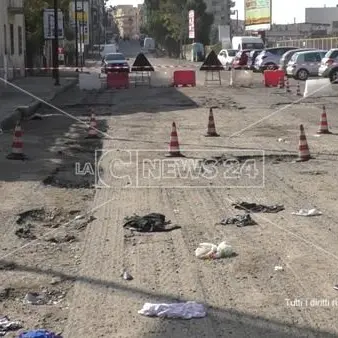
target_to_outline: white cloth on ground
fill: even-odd
[[[204,306],[195,302],[188,302],[184,303],[177,303],[167,304],[163,303],[159,304],[147,303],[144,304],[142,309],[137,312],[143,315],[152,317],[171,318],[191,319],[192,318],[202,318],[206,316],[206,312]]]

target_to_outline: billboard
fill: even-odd
[[[77,0],[77,15],[78,37],[78,41],[84,41],[84,44],[87,45],[89,44],[89,8],[88,1]],[[75,21],[76,17],[75,12],[75,1],[70,2],[70,11],[69,15],[71,24],[74,29],[75,29]]]
[[[271,4],[273,0],[245,0],[245,30],[269,30],[271,26],[272,8]]]
[[[54,13],[54,9],[44,9],[43,14],[44,39],[53,39],[55,38],[54,27],[55,18]],[[63,14],[59,8],[58,11],[58,38],[60,39],[64,39],[64,27]]]
[[[189,17],[189,38],[191,39],[195,39],[195,14],[194,10],[190,10],[188,15]]]

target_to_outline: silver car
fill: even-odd
[[[338,49],[332,49],[327,52],[327,53],[323,59],[322,58],[321,64],[318,71],[318,75],[322,77],[329,78],[330,78],[331,82],[337,82],[338,80]]]
[[[299,52],[315,50],[317,49],[313,48],[299,48],[301,49],[297,49],[288,51],[284,54],[283,54],[281,59],[280,60],[279,69],[284,71],[285,73],[286,71],[287,65],[288,63],[291,59],[294,54]]]
[[[287,66],[287,70],[286,68],[287,75],[292,77],[303,81],[307,80],[311,76],[318,76],[318,70],[320,66],[322,59],[328,51],[322,50],[316,50],[312,51],[299,52],[293,55]]]
[[[272,70],[278,69],[278,66],[280,62],[280,60],[283,54],[290,50],[299,49],[295,47],[274,47],[272,48],[268,48],[264,50],[256,57],[254,67],[257,71]]]

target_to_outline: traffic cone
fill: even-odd
[[[280,78],[279,85],[279,89],[284,89],[285,85],[284,81],[284,77],[282,75]]]
[[[221,135],[217,134],[214,120],[213,111],[211,107],[209,111],[209,116],[207,132],[206,137],[218,137]]]
[[[288,78],[286,76],[285,86],[287,94],[288,93],[290,93],[291,92]]]
[[[321,117],[320,126],[318,131],[317,134],[333,134],[329,131],[328,124],[326,110],[325,106],[323,106],[323,111],[321,115]]]
[[[14,160],[24,160],[27,158],[26,157],[23,152],[23,143],[22,139],[23,133],[22,131],[20,122],[18,122],[15,128],[13,136],[12,151],[13,152],[8,155],[7,154],[7,159]]]
[[[165,156],[170,157],[185,157],[180,151],[178,137],[176,127],[176,125],[174,121],[172,124],[172,130],[170,138],[169,151],[169,153]]]
[[[300,125],[300,129],[299,148],[299,157],[297,161],[298,162],[302,162],[310,160],[311,158],[307,141],[303,125]]]
[[[297,89],[296,94],[298,96],[302,96],[301,93],[300,88],[300,84],[298,81],[297,85]]]
[[[90,125],[86,139],[99,138],[98,133],[97,126],[97,122],[95,116],[96,115],[92,112],[90,120]]]

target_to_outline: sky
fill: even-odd
[[[294,17],[296,20],[296,22],[305,22],[305,7],[324,7],[325,4],[327,8],[328,7],[334,7],[338,4],[338,0],[272,0],[272,19],[273,23],[285,24],[294,22]],[[143,3],[143,0],[109,0],[108,3],[112,5],[116,5],[131,4],[135,5]],[[244,19],[244,0],[234,0],[236,3],[236,8],[234,8],[238,10],[239,19]]]

